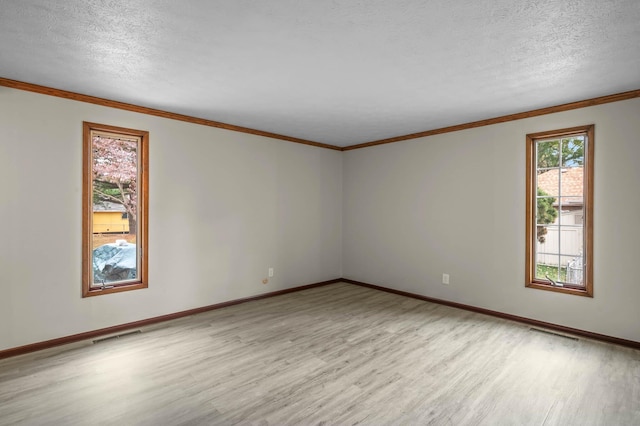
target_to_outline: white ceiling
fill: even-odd
[[[270,0],[111,1],[85,0],[0,0],[0,77],[27,82],[339,146],[350,145],[640,88],[640,0]]]

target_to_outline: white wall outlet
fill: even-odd
[[[448,285],[450,281],[449,282],[450,277],[449,274],[443,273],[442,276],[442,284]]]
[[[272,267],[268,269],[268,277],[270,277],[270,278],[274,276],[274,267],[273,269]]]

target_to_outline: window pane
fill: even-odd
[[[570,226],[564,227],[560,227],[560,252],[562,255],[573,256],[571,257],[582,256],[584,249],[584,235],[583,228]]]
[[[560,280],[564,283],[575,285],[582,286],[584,285],[583,276],[583,256],[561,256],[561,267]]]
[[[542,225],[540,223],[537,227],[537,240],[535,245],[536,279],[545,280],[549,278],[558,281],[559,246],[559,230],[558,226]]]
[[[93,220],[92,256],[93,274],[92,286],[111,285],[115,283],[126,282],[138,279],[137,224],[137,209],[138,155],[139,138],[114,137],[110,135],[93,134],[92,138]]]
[[[560,247],[559,228],[556,226],[549,226],[551,225],[544,226],[538,225],[537,230],[537,234],[538,240],[536,245],[538,253],[552,253],[556,255],[560,253]],[[557,263],[557,259],[555,259],[555,263]]]
[[[555,259],[556,259],[554,263],[550,263],[540,262],[536,263],[536,269],[535,278],[539,280],[547,281],[550,279],[556,281],[560,281],[559,275],[558,262],[558,258],[556,255]]]
[[[558,196],[560,193],[560,184],[559,169],[552,169],[548,170],[544,170],[538,171],[537,176],[537,188],[538,196]]]
[[[559,200],[563,209],[567,206],[582,206],[583,202],[584,186],[584,172],[583,167],[577,167],[573,168],[563,169],[560,177],[561,183],[561,200]]]
[[[537,142],[536,144],[537,169],[543,168],[556,167],[560,165],[559,140],[550,140],[552,141]]]
[[[577,137],[567,138],[562,140],[562,165],[566,167],[584,166],[584,136],[579,136]]]
[[[557,198],[551,197],[537,197],[536,202],[535,221],[538,226],[538,237],[540,232],[544,230],[539,227],[541,226],[543,227],[547,225],[558,223],[558,211]]]
[[[584,216],[584,212],[581,198],[573,197],[560,197],[560,201],[562,206],[562,210],[560,214],[560,218],[557,222],[563,226],[579,226],[583,224]]]

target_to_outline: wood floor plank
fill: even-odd
[[[137,334],[96,344],[76,344],[68,350],[43,351],[0,361],[0,425],[114,424],[121,425],[289,425],[306,424],[565,425],[640,425],[640,351],[582,339],[576,340],[532,330],[521,324],[349,284],[340,283],[232,306],[150,327]]]

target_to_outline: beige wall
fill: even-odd
[[[170,120],[0,87],[0,350],[253,295],[341,277],[341,152]],[[81,202],[82,120],[150,131],[149,289],[81,299]],[[49,210],[54,228],[41,220],[42,205],[56,207]],[[261,283],[269,267],[275,267],[275,275],[267,286]]]
[[[169,313],[342,276],[389,287],[619,337],[640,341],[640,287],[634,266],[640,256],[640,227],[637,222],[640,205],[640,142],[640,99],[632,100],[343,153],[133,113],[0,87],[0,350]],[[591,299],[524,288],[524,134],[591,123],[596,124],[595,215],[595,297]],[[150,289],[81,299],[80,278],[82,120],[150,131]],[[55,205],[51,219],[61,226],[52,228],[38,221],[42,205]],[[277,274],[266,287],[260,282],[271,266]],[[440,284],[442,272],[451,274],[450,286]]]
[[[344,277],[447,300],[476,306],[640,342],[640,279],[637,265],[640,258],[640,139],[640,99],[625,101],[392,144],[345,152],[343,192],[343,273]],[[525,135],[529,133],[594,123],[595,127],[595,156],[594,299],[524,288],[525,229]],[[451,285],[441,284],[442,273],[450,273]]]

